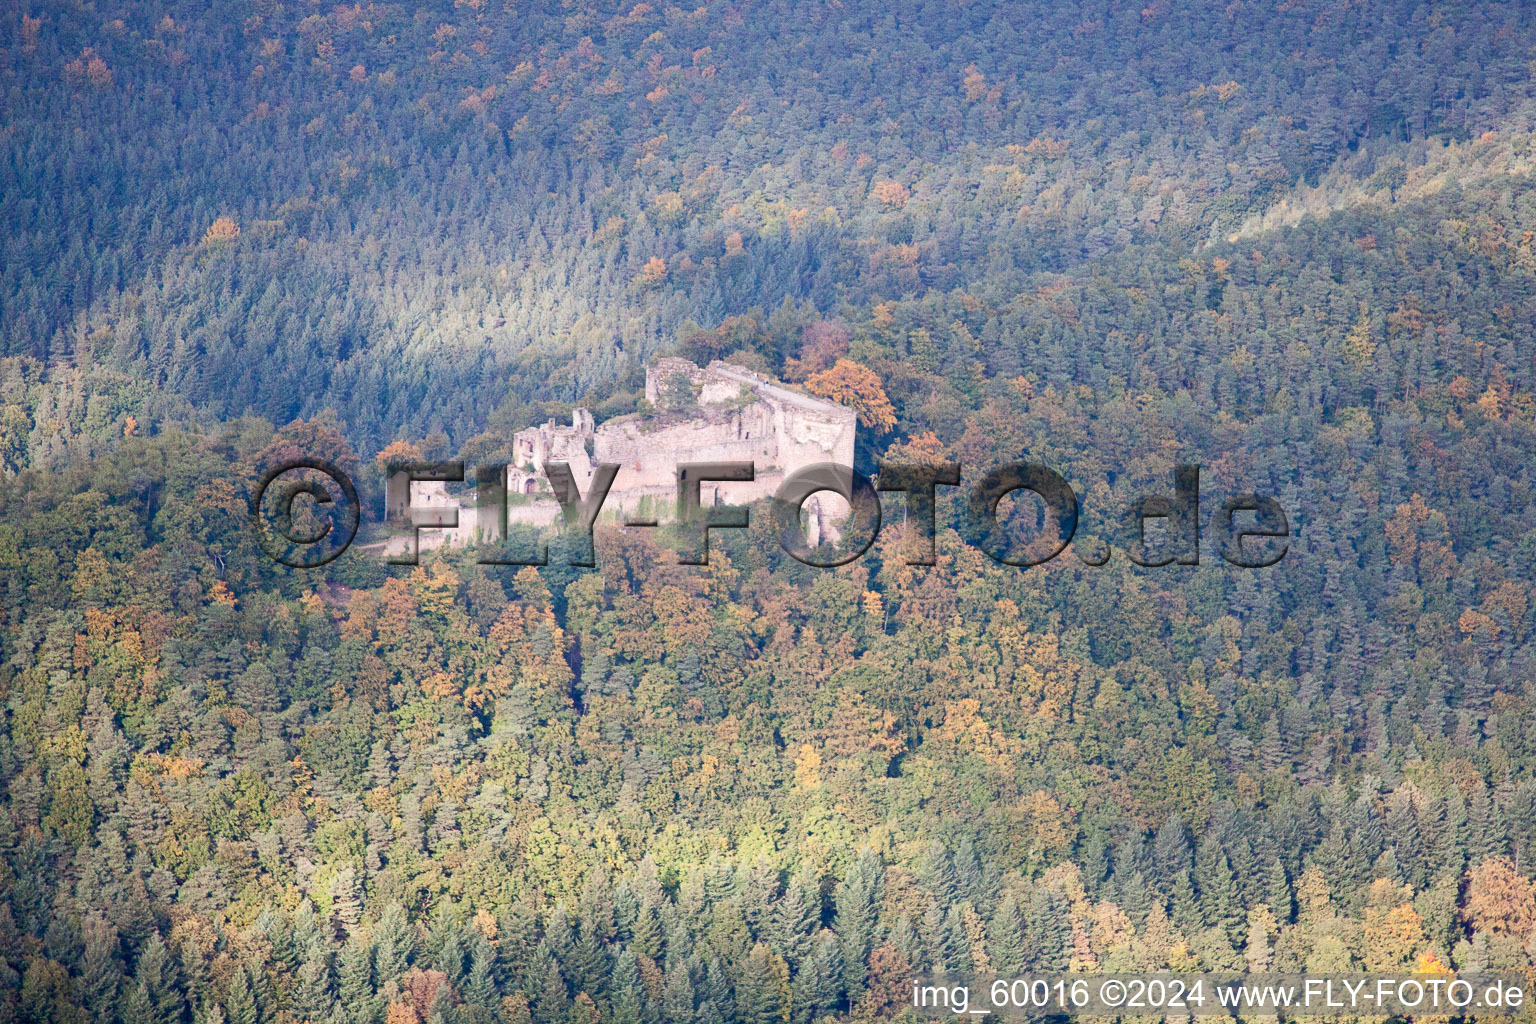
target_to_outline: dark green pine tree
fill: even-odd
[[[295,930],[290,918],[264,909],[257,919],[257,926],[264,933],[271,945],[271,960],[281,973],[291,975],[296,972],[302,959],[302,953],[295,940]]]
[[[791,879],[784,892],[773,908],[772,942],[777,951],[785,958],[792,970],[797,970],[813,950],[813,938],[821,923],[821,913],[819,884],[812,874],[800,874]]]
[[[461,1015],[452,998],[452,989],[448,986],[443,986],[437,992],[428,1013],[426,1024],[461,1024]]]
[[[510,911],[500,917],[498,924],[496,952],[501,976],[507,978],[520,977],[523,966],[528,962],[538,938],[534,920],[535,916],[524,900],[519,900]]]
[[[1417,891],[1426,882],[1429,865],[1423,837],[1413,805],[1408,800],[1403,800],[1388,809],[1383,827],[1396,853],[1396,858],[1406,884]]]
[[[231,974],[227,987],[224,1004],[225,1014],[228,1024],[257,1024],[259,1013],[255,997],[249,978],[248,969],[243,965],[238,965]]]
[[[926,971],[928,967],[927,956],[928,950],[910,916],[904,912],[898,918],[890,933],[889,941],[894,948],[904,956],[909,964],[917,971]]]
[[[361,922],[362,912],[361,888],[355,871],[350,865],[340,870],[331,884],[330,890],[332,897],[332,917],[348,935],[355,930]]]
[[[612,978],[609,987],[611,1006],[611,1019],[614,1024],[642,1024],[645,1019],[644,993],[635,952],[627,947],[619,956],[614,965]]]
[[[792,984],[792,1024],[810,1024],[820,1018],[821,1014],[831,1008],[830,1004],[825,1004],[821,1001],[825,996],[828,985],[821,958],[813,952],[795,975]]]
[[[1221,844],[1211,837],[1202,842],[1196,857],[1194,880],[1197,891],[1201,922],[1204,927],[1220,927],[1228,937],[1229,943],[1237,944],[1243,940],[1244,913],[1236,879]]]
[[[1370,796],[1363,794],[1348,806],[1344,814],[1345,830],[1347,845],[1345,891],[1352,893],[1365,891],[1372,878],[1372,867],[1385,847],[1385,837],[1380,816],[1377,811],[1375,800]]]
[[[625,878],[613,889],[613,915],[615,927],[615,936],[613,942],[627,944],[633,940],[634,929],[640,910],[640,899],[637,895],[630,879]]]
[[[435,966],[446,974],[456,989],[461,989],[467,976],[470,958],[475,941],[481,936],[469,923],[463,923],[456,927],[447,935],[438,952]]]
[[[375,974],[378,985],[396,979],[408,969],[415,956],[415,933],[403,908],[398,904],[391,904],[384,912],[375,929]]]
[[[695,1005],[693,988],[686,965],[679,962],[666,972],[663,993],[661,1018],[664,1024],[695,1024]]]
[[[1240,827],[1234,834],[1229,834],[1224,845],[1227,851],[1230,869],[1238,887],[1239,904],[1243,906],[1255,905],[1264,900],[1263,873],[1259,869],[1253,845]]]
[[[576,934],[569,917],[562,906],[557,905],[550,915],[545,928],[544,940],[548,943],[550,951],[559,963],[563,973],[570,974],[575,960]]]
[[[139,954],[128,991],[128,1001],[125,1014],[133,1024],[181,1024],[186,1005],[179,988],[176,968],[158,932],[154,932],[148,939]]]
[[[348,937],[342,948],[338,963],[338,995],[342,1003],[354,1009],[373,998],[374,990],[373,974],[374,950],[372,943],[360,934],[354,933]]]
[[[1082,881],[1087,891],[1091,894],[1099,892],[1108,873],[1109,865],[1107,845],[1103,836],[1098,834],[1093,834],[1084,841],[1081,852]]]
[[[124,1024],[162,1024],[156,1016],[152,996],[147,986],[139,981],[131,981],[124,990],[119,1002],[118,1019]]]
[[[1530,864],[1536,864],[1536,782],[1527,779],[1516,786],[1505,811],[1513,853],[1522,870],[1528,870]]]
[[[771,908],[776,899],[780,878],[764,858],[760,858],[744,871],[738,883],[742,914],[754,939],[763,940],[771,938]]]
[[[739,1024],[782,1024],[782,997],[775,979],[769,950],[763,943],[757,943],[749,953],[743,966],[737,992],[738,1018]]]
[[[1175,925],[1186,934],[1192,934],[1201,928],[1201,917],[1198,900],[1189,870],[1181,870],[1171,879],[1170,916]]]
[[[334,1002],[331,985],[329,956],[316,948],[301,964],[289,995],[290,1005],[300,1020],[322,1021],[329,1018]]]
[[[1153,897],[1142,871],[1134,870],[1123,876],[1117,871],[1115,878],[1115,888],[1121,908],[1126,912],[1135,926],[1139,928],[1144,924],[1152,905]]]
[[[705,898],[713,905],[733,900],[738,894],[738,881],[735,869],[730,863],[716,854],[705,866],[703,876]]]
[[[1473,792],[1467,811],[1467,852],[1470,864],[1475,865],[1493,857],[1506,855],[1508,848],[1508,836],[1503,819],[1491,801],[1486,786],[1479,782]]]
[[[945,922],[945,908],[936,902],[931,904],[925,912],[919,930],[924,949],[921,961],[930,971],[943,972],[947,967],[949,952]]]
[[[485,1010],[488,1014],[493,1011],[498,1002],[497,958],[495,949],[484,935],[475,931],[470,953],[470,967],[462,985],[459,990],[466,1004]]]
[[[983,891],[985,878],[972,841],[969,837],[962,837],[952,855],[954,882],[953,888],[957,898],[971,901],[973,905],[979,908],[987,902],[987,894]]]
[[[1020,974],[1027,968],[1027,945],[1025,916],[1016,894],[1010,891],[1002,899],[990,922],[988,947],[994,969],[1001,974]]]
[[[208,965],[194,943],[187,942],[181,945],[176,960],[181,981],[180,988],[189,1006],[200,1007],[207,1003],[211,979]]]
[[[1068,903],[1065,896],[1054,887],[1040,887],[1032,893],[1025,911],[1025,961],[1030,970],[1065,971],[1071,950],[1071,928]]]
[[[466,968],[465,963],[467,952],[462,919],[457,909],[449,899],[443,899],[439,903],[427,936],[425,951],[432,967],[446,975],[450,983],[456,988],[462,983]]]
[[[1171,896],[1175,893],[1180,875],[1191,867],[1191,852],[1184,822],[1176,815],[1170,815],[1159,829],[1154,840],[1152,850],[1153,881],[1161,892]]]
[[[291,914],[291,923],[294,953],[295,957],[294,970],[300,968],[306,960],[313,959],[329,952],[330,944],[330,935],[324,930],[311,904],[306,900]]]
[[[845,992],[842,981],[845,971],[841,944],[831,931],[824,929],[819,934],[813,956],[818,962],[816,970],[820,983],[814,994],[815,1004],[829,1011],[838,1008],[844,1000]]]
[[[1270,860],[1264,872],[1265,898],[1275,918],[1282,925],[1290,922],[1294,913],[1292,890],[1286,875],[1284,866],[1278,857]]]
[[[608,991],[612,966],[607,947],[596,930],[583,927],[573,949],[569,966],[579,988],[596,998]]]
[[[11,856],[11,876],[6,897],[16,924],[31,935],[41,935],[48,925],[54,891],[50,875],[48,853],[37,835],[31,834],[18,844]],[[143,831],[147,841],[147,829]]]
[[[85,914],[82,920],[82,933],[84,941],[84,952],[80,969],[79,989],[84,1007],[99,1019],[109,1019],[115,1006],[123,975],[123,965],[120,953],[117,930],[100,911],[92,911]]]
[[[570,994],[547,939],[537,944],[527,970],[523,989],[529,993],[532,1003],[532,1016],[536,1024],[565,1024],[570,1007]]]
[[[835,928],[842,942],[844,962],[844,987],[851,1002],[857,1002],[865,990],[868,969],[867,958],[873,945],[883,873],[879,856],[867,846],[860,853],[851,866],[847,877],[835,888]]]
[[[718,1020],[724,1024],[738,1024],[735,998],[725,968],[717,957],[710,960],[705,972],[700,1007],[696,1019],[700,1021]],[[706,1016],[706,1004],[710,1012]]]
[[[970,938],[965,928],[960,908],[956,905],[949,908],[946,914],[944,925],[944,943],[942,951],[945,970],[952,974],[967,974],[974,968]]]
[[[653,960],[658,960],[662,957],[664,933],[658,908],[653,902],[642,902],[637,909],[635,918],[630,930],[631,934],[630,944],[641,954]]]
[[[578,914],[581,932],[585,935],[591,934],[602,947],[614,941],[617,930],[613,889],[607,873],[599,869],[589,873],[578,904]]]
[[[939,840],[935,839],[929,842],[919,867],[919,880],[926,890],[941,903],[947,905],[956,899],[957,881],[955,869],[949,852]]]
[[[1434,845],[1432,878],[1441,878],[1461,875],[1467,868],[1467,806],[1457,787],[1450,787],[1441,807]]]

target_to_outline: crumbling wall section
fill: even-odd
[[[509,521],[545,526],[555,522],[560,507],[547,496],[543,467],[550,461],[568,462],[583,494],[588,492],[596,463],[617,463],[620,467],[603,509],[605,516],[624,518],[638,513],[664,521],[673,516],[679,464],[707,462],[750,462],[755,468],[754,480],[703,483],[701,503],[747,504],[773,495],[788,476],[814,463],[853,466],[856,420],[853,410],[792,390],[748,370],[717,361],[702,369],[686,359],[662,358],[647,369],[646,397],[656,407],[668,395],[669,383],[685,378],[694,394],[686,409],[615,418],[596,427],[588,410],[577,409],[569,426],[551,421],[514,434],[514,465],[507,469],[508,492],[536,500],[516,502],[508,509]],[[421,535],[424,550],[446,542],[459,547],[487,534],[490,522],[473,507],[461,508],[458,529],[426,531]],[[441,487],[419,485],[409,504],[418,508],[440,508],[456,503]],[[819,526],[846,513],[846,502],[822,493],[814,503]]]

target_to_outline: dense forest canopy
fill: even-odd
[[[1536,193],[1532,183],[1536,23],[1518,2],[953,3],[895,2],[323,4],[42,3],[0,11],[0,699],[0,1021],[803,1024],[899,1016],[912,976],[1041,970],[1532,970],[1536,904],[1536,466]],[[709,567],[678,566],[658,536],[599,530],[597,568],[494,569],[457,550],[395,568],[361,545],[321,571],[288,570],[260,552],[247,519],[247,489],[276,460],[319,454],[355,473],[374,514],[389,453],[495,461],[516,429],[585,404],[601,418],[642,409],[643,366],[665,353],[735,362],[858,406],[860,463],[958,460],[971,474],[1027,455],[1066,476],[1083,502],[1081,533],[1115,549],[1108,565],[1000,566],[964,539],[961,496],[941,488],[937,566],[906,565],[899,499],[866,557],[826,572],[784,557],[761,514],[746,535],[714,534]],[[1254,490],[1277,497],[1292,525],[1287,557],[1267,570],[1129,564],[1124,513],[1140,495],[1171,493],[1178,463],[1200,464],[1203,503]]]
[[[993,374],[1030,367],[1056,381],[1101,384],[1127,368],[1128,347],[1058,337],[1058,318],[1018,303],[1038,288],[1105,280],[1148,291],[1147,325],[1180,328],[1188,308],[1224,309],[1219,279],[1169,305],[1185,259],[1340,167],[1364,204],[1416,204],[1418,189],[1393,183],[1485,132],[1529,127],[1529,62],[1536,30],[1520,4],[1304,3],[1019,5],[798,3],[680,7],[586,4],[322,5],[55,5],[4,17],[6,127],[0,189],[7,226],[0,290],[0,330],[8,354],[116,371],[223,416],[256,413],[278,422],[334,407],[360,443],[375,450],[403,430],[469,438],[504,401],[572,400],[618,393],[648,357],[687,333],[757,309],[781,315],[753,343],[777,369],[818,316],[865,318],[883,301],[923,322],[942,366],[984,353]],[[1299,268],[1281,272],[1295,305],[1348,310],[1359,295],[1328,292]],[[977,342],[958,339],[924,307],[940,299],[981,303],[961,320]],[[1448,214],[1414,207],[1393,215],[1413,225]],[[909,357],[907,323],[886,357]]]

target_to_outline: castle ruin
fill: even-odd
[[[544,471],[549,462],[567,463],[581,493],[588,494],[597,464],[614,463],[620,466],[602,510],[605,519],[642,517],[665,521],[673,518],[679,464],[699,462],[750,462],[756,467],[753,481],[703,482],[700,494],[701,505],[744,505],[773,495],[788,476],[815,463],[853,466],[856,418],[852,409],[790,389],[742,367],[716,361],[702,368],[682,358],[661,358],[647,368],[645,396],[651,411],[613,418],[597,425],[588,409],[576,408],[568,425],[553,420],[515,433],[512,464],[507,467],[508,522],[544,527],[556,522],[561,512]],[[457,526],[421,532],[420,548],[466,545],[496,533],[490,518],[499,512],[457,500],[438,482],[416,482],[409,499],[411,519],[423,527],[444,520],[449,509],[457,511]],[[846,515],[847,505],[837,495],[821,494],[807,502],[813,544],[836,533],[828,521]],[[390,513],[404,513],[403,495],[397,492],[387,499]]]

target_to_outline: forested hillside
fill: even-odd
[[[1095,375],[1102,339],[1056,352],[1057,316],[1013,305],[1037,287],[1102,280],[1147,290],[1155,320],[1178,261],[1343,161],[1386,204],[1407,196],[1392,183],[1446,145],[1527,126],[1535,26],[1515,2],[1446,9],[1410,3],[960,5],[902,2],[887,4],[632,5],[462,2],[450,6],[277,4],[46,5],[0,18],[6,116],[0,191],[7,228],[0,285],[0,335],[9,354],[116,370],[224,416],[253,412],[278,422],[334,407],[361,443],[377,449],[403,429],[470,437],[503,402],[607,396],[680,334],[758,309],[780,317],[760,344],[774,368],[795,351],[797,327],[821,315],[940,296],[981,302],[966,321],[997,372],[1028,366],[1068,381]],[[975,356],[948,334],[953,317],[927,325],[942,364]],[[1280,269],[1309,305],[1342,306],[1307,292],[1310,278]],[[1224,309],[1215,280],[1193,306]],[[1421,235],[1421,217],[1406,209],[1390,217]],[[1213,355],[1192,338],[1176,349]]]
[[[1512,969],[1533,974],[1536,854],[1536,194],[1532,183],[1536,23],[1522,3],[709,3],[699,7],[462,0],[432,5],[42,3],[0,11],[0,603],[0,1021],[807,1024],[898,1016],[918,972]],[[361,546],[317,572],[283,568],[256,547],[245,498],[264,468],[298,451],[337,460],[377,499],[381,450],[504,458],[511,431],[585,403],[601,418],[640,409],[643,365],[658,353],[731,360],[819,392],[859,395],[861,460],[959,460],[969,474],[1025,456],[1060,471],[1084,502],[1081,535],[1113,546],[1110,563],[1008,568],[966,543],[954,493],[942,489],[937,566],[905,565],[898,498],[869,554],[837,570],[812,570],[783,556],[760,509],[748,534],[714,533],[709,567],[678,566],[657,537],[600,530],[597,569],[492,569],[461,550],[396,568]],[[1126,561],[1124,512],[1140,495],[1169,493],[1175,463],[1200,463],[1203,506],[1254,490],[1281,502],[1293,534],[1278,566],[1242,571],[1203,547],[1203,565],[1140,569]]]

